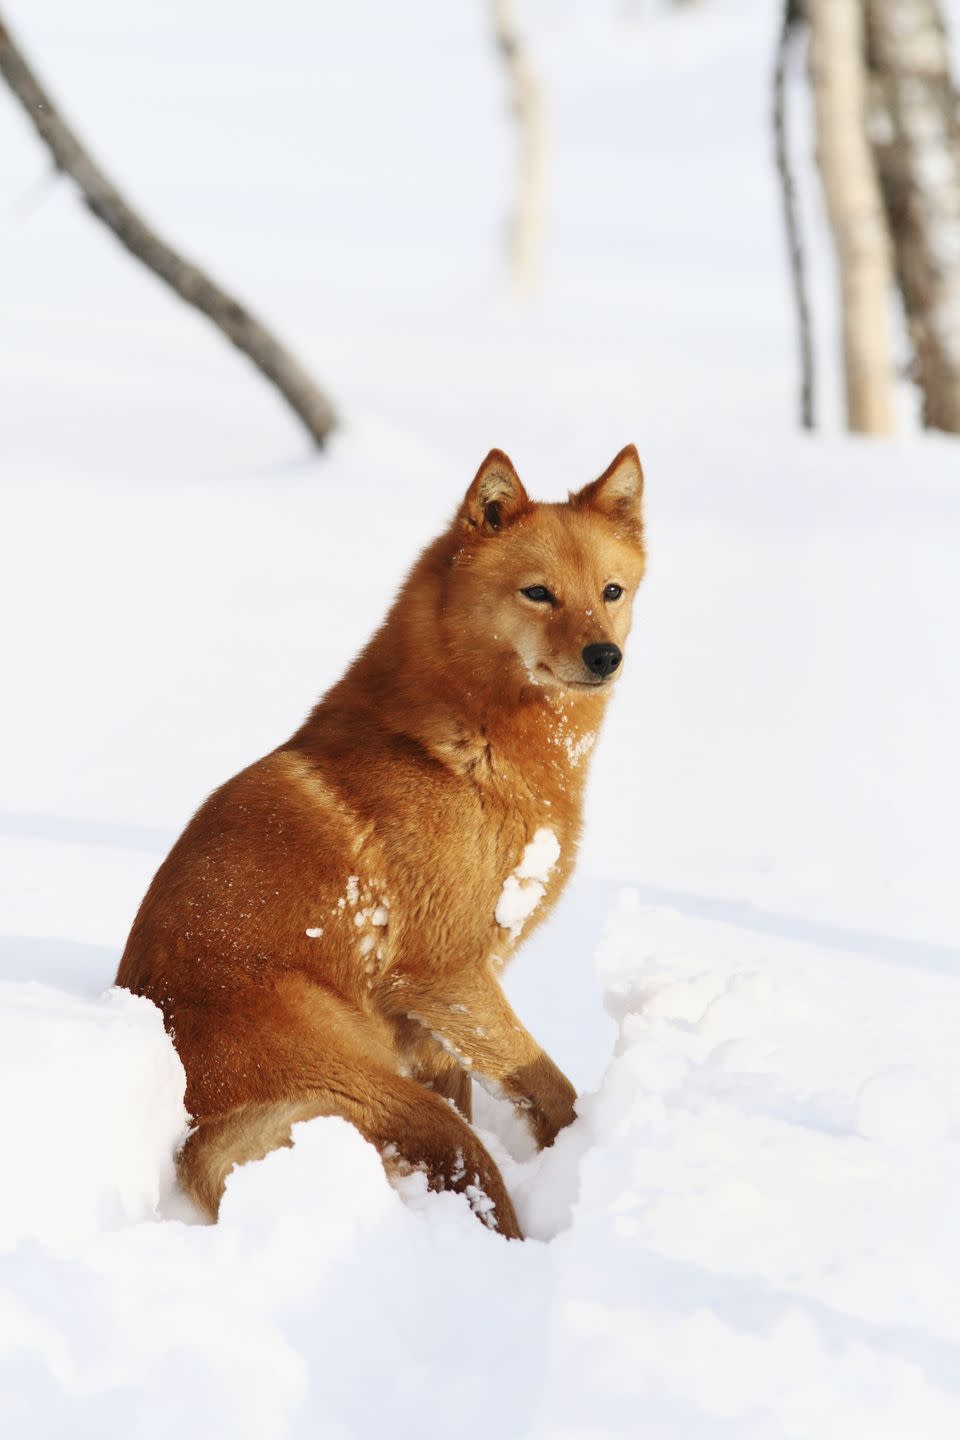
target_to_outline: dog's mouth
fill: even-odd
[[[604,686],[612,677],[599,677],[589,680],[573,680],[559,675],[541,660],[536,666],[533,676],[539,684],[545,682],[538,677],[542,675],[547,677],[546,683],[564,689],[578,691],[591,691]]]

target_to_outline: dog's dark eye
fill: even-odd
[[[603,597],[605,601],[616,601],[623,595],[623,587],[615,583],[610,583],[605,588],[603,592]]]
[[[522,589],[520,593],[532,601],[539,603],[555,604],[555,598],[549,590],[543,585],[534,585]]]

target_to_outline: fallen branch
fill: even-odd
[[[56,167],[76,182],[87,208],[102,221],[128,250],[177,293],[183,300],[203,312],[237,348],[244,352],[267,379],[275,385],[319,446],[323,444],[336,423],[331,404],[301,364],[248,309],[217,285],[205,272],[182,257],[140,218],[78,140],[39,81],[0,16],[0,71],[53,156]]]

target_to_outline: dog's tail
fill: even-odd
[[[291,1146],[291,1127],[297,1122],[336,1113],[334,1107],[322,1096],[317,1095],[304,1099],[243,1105],[225,1114],[201,1121],[188,1137],[177,1159],[178,1179],[183,1190],[210,1220],[216,1220],[228,1176],[235,1166],[262,1159],[273,1150]]]

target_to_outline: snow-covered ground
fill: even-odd
[[[909,433],[884,446],[836,434],[827,250],[814,246],[827,433],[804,439],[793,428],[793,349],[766,112],[775,3],[718,0],[691,7],[544,0],[527,8],[551,111],[551,198],[543,295],[520,311],[504,298],[499,254],[512,165],[504,96],[480,0],[320,6],[177,0],[155,7],[11,0],[4,12],[101,158],[161,226],[277,324],[329,385],[347,423],[326,457],[310,457],[284,410],[236,355],[121,254],[56,180],[10,99],[0,91],[0,399],[2,698],[0,985],[0,1424],[5,1435],[305,1437],[457,1436],[936,1440],[960,1433],[960,912],[956,883],[960,772],[960,443]],[[582,863],[560,908],[517,958],[507,986],[521,1015],[582,1091],[577,1123],[537,1158],[511,1116],[481,1095],[477,1120],[502,1164],[530,1241],[510,1246],[478,1225],[458,1199],[390,1188],[372,1149],[335,1119],[301,1126],[295,1146],[232,1178],[218,1227],[197,1226],[173,1188],[171,1153],[183,1129],[182,1072],[153,1007],[108,988],[136,903],[177,830],[208,789],[286,735],[368,635],[419,546],[442,525],[490,445],[507,448],[533,493],[552,498],[592,477],[632,438],[647,466],[651,562],[621,685],[594,759]],[[823,231],[809,174],[803,192],[816,236]]]

